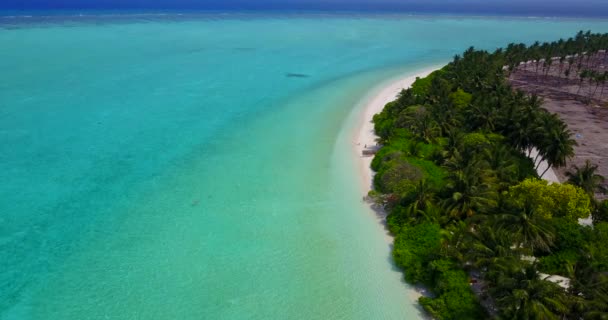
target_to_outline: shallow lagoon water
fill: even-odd
[[[419,319],[411,287],[401,281],[401,275],[391,264],[389,243],[373,212],[361,201],[361,190],[351,146],[358,102],[382,81],[445,61],[472,45],[490,50],[514,41],[552,40],[573,35],[580,29],[608,32],[607,20],[423,17],[399,15],[327,14],[211,14],[200,15],[0,18],[0,244],[0,319]]]

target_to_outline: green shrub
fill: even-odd
[[[419,282],[425,283],[429,281],[431,275],[427,264],[434,259],[439,252],[441,236],[440,232],[441,230],[439,224],[429,223],[422,223],[417,225],[403,225],[396,235],[393,251],[394,258],[397,265],[404,269],[406,279],[410,282],[416,283]]]
[[[424,177],[435,189],[439,189],[446,185],[446,181],[447,173],[445,169],[436,165],[434,162],[427,160],[416,158],[408,157],[407,160],[410,163],[418,167],[423,171]]]
[[[565,250],[567,251],[562,251],[540,258],[538,267],[540,271],[549,274],[555,274],[564,276],[568,276],[568,266],[574,265],[581,258],[579,254],[575,251],[571,250]]]
[[[395,159],[385,164],[381,170],[377,174],[374,179],[374,183],[378,190],[387,193],[404,194],[411,190],[419,180],[423,178],[423,173],[420,168],[405,161],[399,159]]]
[[[459,88],[459,89],[451,94],[450,95],[450,99],[455,108],[462,109],[467,108],[472,99],[472,95],[466,92]]]
[[[418,300],[426,311],[430,313],[435,319],[484,319],[484,313],[474,293],[471,291],[468,277],[465,272],[459,269],[449,260],[442,259],[433,262],[429,265],[433,273],[433,291],[438,295],[434,298],[423,297]]]
[[[593,211],[593,219],[594,223],[607,222],[608,222],[608,200],[604,200],[604,201],[598,203],[595,207]]]
[[[578,222],[573,222],[566,218],[553,218],[552,223],[556,233],[555,248],[556,251],[571,250],[577,250],[583,247],[588,241],[588,227],[581,226]]]
[[[536,179],[526,179],[517,185],[510,188],[509,193],[512,199],[520,206],[531,205],[538,213],[546,218],[559,217],[567,218],[571,223],[576,223],[579,218],[585,218],[589,216],[591,212],[589,196],[582,189],[572,185],[554,183],[549,185],[547,181]]]

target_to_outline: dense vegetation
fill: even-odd
[[[408,282],[425,284],[434,295],[419,299],[422,306],[436,319],[483,319],[491,317],[519,319],[608,319],[608,203],[596,201],[594,195],[602,192],[603,178],[595,173],[597,167],[590,163],[581,168],[571,168],[569,184],[551,184],[539,179],[534,162],[543,158],[552,167],[564,167],[576,144],[564,122],[541,107],[542,99],[512,90],[506,80],[509,67],[531,58],[596,51],[608,46],[608,35],[579,33],[575,38],[531,46],[515,45],[491,53],[471,48],[443,68],[416,82],[373,119],[382,146],[371,164],[377,173],[374,180],[375,190],[369,194],[388,210],[388,225],[395,237],[394,260],[404,271]],[[548,274],[565,276],[571,280],[562,286],[545,278]],[[591,215],[595,218],[593,227],[580,225],[577,220]],[[533,149],[538,150],[538,159],[529,158]]]

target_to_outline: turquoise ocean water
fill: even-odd
[[[0,17],[0,319],[420,319],[420,313],[411,297],[413,292],[391,264],[389,243],[374,214],[364,205],[351,146],[358,101],[382,81],[444,62],[471,45],[491,49],[515,41],[551,40],[572,35],[580,29],[608,32],[608,21],[559,19],[421,17],[404,15],[211,13],[198,15],[151,15],[64,17]]]

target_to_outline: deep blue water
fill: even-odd
[[[490,15],[502,16],[506,15],[517,16],[564,17],[608,17],[608,1],[602,0],[465,0],[458,1],[438,0],[304,0],[126,0],[4,0],[0,4],[0,10],[4,10],[6,14],[10,14],[37,11],[60,10],[80,11],[85,10],[123,10],[149,11],[157,10],[161,11],[174,10],[186,11],[217,10],[240,11],[244,10],[261,11],[285,11],[289,10],[324,11],[347,11],[363,13],[382,12],[394,12],[425,14]]]

